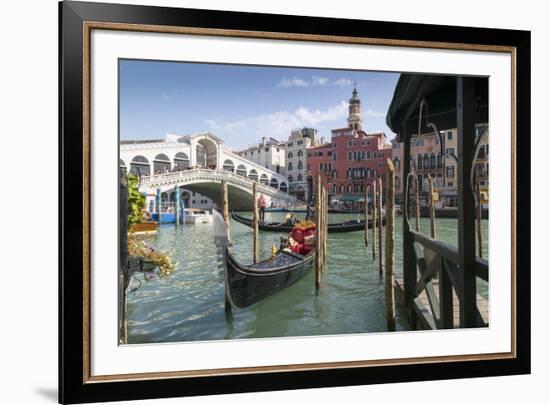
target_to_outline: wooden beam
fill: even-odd
[[[413,311],[416,288],[417,273],[415,255],[412,236],[407,219],[408,208],[408,198],[404,207],[402,231],[403,235],[403,269],[404,297],[405,306],[409,309],[411,309],[409,321],[412,328],[416,328],[416,313]],[[403,146],[404,150],[403,157],[403,181],[406,188],[406,180],[410,172],[410,143],[411,133],[410,129],[405,127],[402,131]],[[408,190],[404,189],[404,192],[408,194]]]
[[[476,289],[475,254],[475,204],[474,193],[471,186],[470,177],[473,158],[475,139],[475,110],[476,106],[475,89],[475,79],[471,77],[457,77],[457,139],[458,161],[457,173],[458,205],[458,247],[463,289],[459,294],[460,308],[460,327],[473,327],[477,326],[476,309],[476,301],[477,293]]]

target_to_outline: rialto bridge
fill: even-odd
[[[157,191],[160,191],[166,201],[172,201],[177,187],[204,195],[216,203],[220,201],[222,180],[227,181],[230,208],[237,210],[252,208],[251,192],[253,183],[258,181],[258,192],[264,195],[268,203],[280,206],[295,206],[301,203],[288,192],[288,181],[286,177],[243,158],[235,154],[224,145],[222,140],[209,133],[180,137],[168,134],[165,140],[121,141],[120,148],[120,165],[140,177],[140,190],[147,194],[147,207],[152,207]],[[185,202],[186,198],[183,191],[181,197]]]

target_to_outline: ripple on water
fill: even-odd
[[[141,288],[128,296],[128,343],[170,342],[246,338],[375,332],[381,332],[386,330],[384,282],[379,273],[378,260],[372,258],[372,246],[365,246],[363,232],[330,235],[328,242],[328,262],[320,290],[314,290],[314,271],[283,291],[273,295],[248,308],[233,311],[232,322],[226,319],[224,305],[223,273],[218,270],[211,226],[180,226],[163,225],[156,236],[145,238],[149,243],[159,249],[172,251],[174,260],[178,263],[177,272],[168,277],[143,283]],[[234,253],[241,262],[250,263],[252,259],[252,232],[249,228],[232,221],[231,226]],[[456,245],[456,220],[438,220],[438,237]],[[260,253],[262,257],[270,256],[271,245],[277,245],[282,234],[260,232]],[[400,221],[396,221],[396,274],[400,275],[401,261]],[[398,310],[396,316],[398,330],[408,330],[402,313]],[[340,222],[356,215],[331,215],[330,222]],[[281,220],[284,214],[270,213],[267,220]],[[423,219],[421,223],[422,230],[428,232],[430,223]],[[480,294],[487,294],[487,286],[480,283]],[[484,240],[487,241],[487,221],[484,221]],[[487,242],[483,248],[487,258]]]

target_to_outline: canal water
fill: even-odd
[[[344,334],[386,331],[384,288],[384,277],[379,275],[378,258],[372,259],[372,246],[364,247],[364,232],[328,234],[328,261],[319,292],[315,288],[313,271],[292,286],[263,300],[249,308],[234,310],[232,321],[225,320],[223,272],[218,270],[212,225],[183,225],[177,228],[172,224],[161,225],[157,235],[143,238],[153,247],[170,252],[177,263],[177,271],[168,277],[142,282],[141,287],[128,295],[127,315],[128,323],[128,344],[145,343],[199,341],[227,339]],[[250,263],[252,259],[252,229],[231,220],[231,233],[236,257],[242,262]],[[457,219],[437,219],[438,238],[457,246]],[[281,233],[260,232],[260,258],[270,257],[272,244],[278,246]],[[396,217],[395,237],[396,277],[402,274],[401,217]],[[396,316],[397,330],[409,330],[404,313],[398,309]],[[352,214],[330,214],[329,222],[334,223],[358,217]],[[488,251],[488,221],[482,223],[485,259]],[[266,220],[281,221],[285,213],[266,213]],[[478,292],[487,298],[487,285],[478,278]],[[429,235],[429,219],[421,219],[421,231]]]

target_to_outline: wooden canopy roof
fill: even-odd
[[[398,135],[398,139],[402,142],[403,128],[413,134],[418,133],[418,124],[420,104],[424,98],[425,102],[422,114],[422,125],[421,132],[432,131],[427,127],[427,123],[432,123],[440,130],[457,127],[457,95],[456,76],[440,75],[408,74],[400,74],[386,118],[387,125]],[[475,123],[488,123],[488,77],[483,77],[475,78],[476,114]]]

